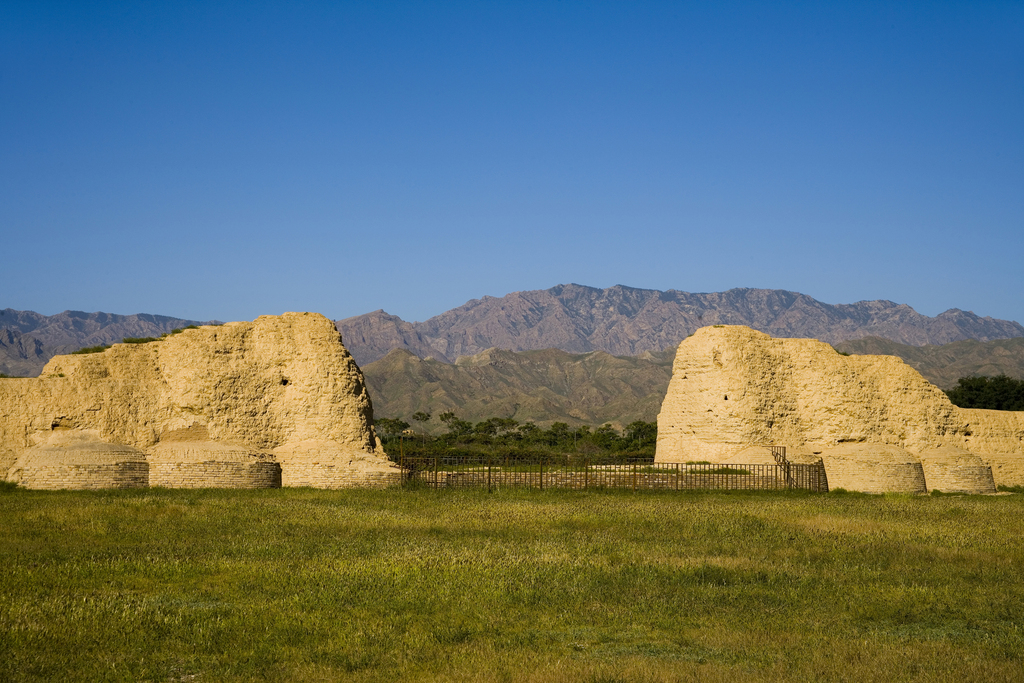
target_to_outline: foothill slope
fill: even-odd
[[[461,357],[453,364],[418,357],[408,350],[394,349],[386,357],[362,367],[377,415],[408,419],[417,411],[438,414],[453,410],[461,419],[477,422],[493,417],[508,418],[545,426],[557,420],[572,425],[600,425],[608,422],[619,429],[636,420],[653,422],[660,407],[671,373],[673,351],[645,354],[639,357],[616,357],[603,352],[572,354],[556,349],[521,352],[493,349],[471,356]],[[443,425],[435,420],[418,427],[432,433],[443,430]]]

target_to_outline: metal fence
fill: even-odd
[[[407,480],[433,487],[486,487],[490,490],[508,487],[590,489],[610,488],[640,490],[789,490],[796,489],[827,493],[828,487],[823,465],[819,462],[814,464],[792,464],[787,461],[783,452],[776,465],[754,464],[664,463],[636,462],[613,464],[594,464],[587,462],[537,461],[465,456],[420,456],[403,458],[400,464]]]

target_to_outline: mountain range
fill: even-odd
[[[898,355],[939,387],[950,388],[960,376],[1003,373],[1024,379],[1024,325],[953,309],[930,318],[905,305],[881,300],[831,306],[802,294],[781,290],[737,289],[716,293],[662,291],[619,286],[603,289],[572,284],[471,301],[424,322],[410,322],[381,311],[336,321],[344,342],[364,371],[377,416],[409,419],[417,410],[437,414],[449,410],[470,421],[509,416],[521,421],[624,425],[634,420],[654,421],[668,384],[676,344],[701,326],[713,324],[744,324],[777,337],[811,337],[830,342],[843,352]],[[52,316],[6,308],[0,311],[0,373],[34,377],[52,355],[132,337],[148,337],[202,322],[148,314],[122,315],[68,311]]]
[[[910,346],[937,345],[968,339],[983,341],[1024,336],[1024,327],[1020,323],[981,316],[954,308],[933,317],[922,315],[908,305],[882,300],[832,305],[803,294],[783,290],[736,289],[715,293],[694,293],[633,288],[619,285],[604,290],[570,283],[543,290],[515,292],[502,297],[479,298],[422,322],[407,322],[382,310],[336,321],[345,344],[361,366],[376,361],[397,347],[419,356],[453,364],[460,356],[471,356],[492,348],[522,351],[556,348],[574,354],[602,351],[615,356],[632,356],[674,348],[680,341],[700,327],[712,324],[745,325],[777,337],[816,338],[833,344],[868,337],[879,337]]]

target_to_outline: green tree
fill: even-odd
[[[473,430],[485,442],[498,438],[503,438],[511,434],[519,435],[516,429],[519,425],[518,421],[510,418],[503,418],[493,417],[476,424]]]
[[[986,409],[1020,411],[1024,410],[1024,381],[1011,378],[1004,374],[994,377],[979,376],[975,377],[963,377],[959,379],[955,387],[945,392],[953,404],[963,408],[979,408]]]
[[[574,439],[574,432],[570,431],[569,424],[562,422],[554,422],[547,431],[547,443],[552,446],[560,446],[564,448],[573,443]]]
[[[399,435],[406,429],[408,429],[410,425],[406,422],[399,419],[383,418],[379,418],[374,421],[376,430],[381,437],[391,437]]]
[[[629,448],[633,448],[637,450],[655,446],[657,439],[657,422],[647,422],[638,420],[627,425],[625,429],[624,441],[627,442]]]
[[[618,432],[609,424],[604,424],[591,435],[590,441],[597,446],[604,449],[611,450],[617,446],[620,439]]]
[[[432,417],[430,413],[418,411],[412,415],[412,419],[420,423],[421,427],[420,428],[422,439],[425,443],[426,439],[426,424]]]
[[[448,411],[440,415],[439,418],[448,428],[448,436],[453,437],[459,437],[470,433],[473,428],[472,423],[459,419],[454,412]]]
[[[528,443],[535,443],[543,439],[544,431],[531,422],[527,422],[518,426],[516,430],[519,436],[519,438]]]

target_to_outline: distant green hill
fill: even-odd
[[[942,345],[922,346],[910,346],[877,337],[869,337],[862,339],[835,344],[835,348],[840,351],[853,354],[893,355],[899,357],[916,369],[928,380],[943,389],[951,389],[960,377],[979,376],[996,376],[1003,374],[1016,379],[1024,379],[1024,338],[999,339],[985,342],[966,340]]]
[[[573,425],[598,425],[608,422],[619,428],[635,420],[655,421],[670,380],[674,350],[633,357],[616,357],[603,352],[572,354],[557,349],[517,352],[495,349],[459,359],[454,365],[434,360],[424,360],[403,349],[395,349],[381,359],[362,367],[377,416],[409,420],[416,411],[432,413],[434,417],[426,426],[432,434],[445,431],[438,419],[441,412],[452,411],[465,420],[476,422],[492,417],[507,417],[522,422],[532,421],[543,427],[558,420]]]

